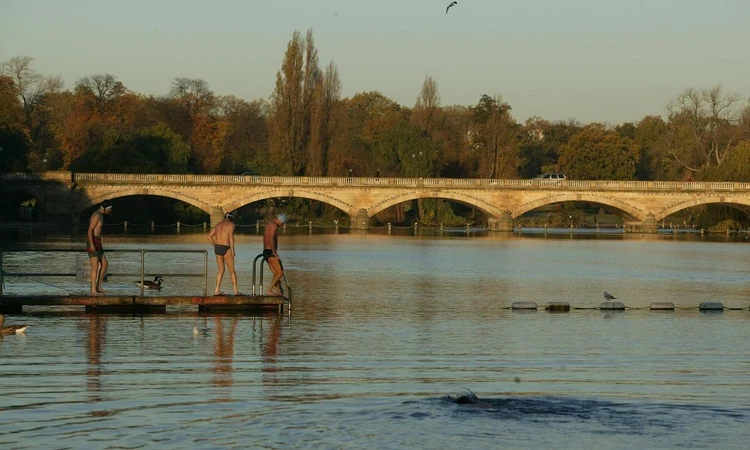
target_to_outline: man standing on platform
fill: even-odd
[[[279,214],[276,218],[268,222],[265,227],[264,238],[264,246],[263,255],[269,266],[274,276],[272,280],[266,295],[272,296],[277,295],[283,295],[283,293],[280,281],[284,273],[280,258],[277,253],[278,243],[278,231],[280,226],[287,222],[287,218],[285,214]]]
[[[208,238],[209,241],[214,248],[218,269],[216,279],[216,284],[214,294],[216,296],[224,295],[220,288],[225,270],[225,264],[229,269],[230,277],[234,290],[234,295],[241,295],[238,289],[237,277],[235,269],[235,247],[234,234],[235,230],[234,217],[232,213],[227,213],[224,219],[217,224],[211,231]]]
[[[109,215],[112,211],[112,202],[109,200],[104,200],[96,211],[91,215],[87,235],[87,252],[90,259],[91,266],[90,279],[90,295],[95,296],[101,293],[107,293],[102,287],[102,279],[106,275],[108,267],[108,261],[104,254],[101,235],[104,222],[104,215]]]

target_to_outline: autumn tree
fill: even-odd
[[[49,97],[62,89],[63,83],[61,77],[45,76],[38,73],[32,66],[33,58],[26,56],[16,56],[7,61],[0,64],[0,76],[6,76],[13,80],[13,85],[17,96],[21,101],[24,114],[24,123],[31,139],[32,147],[29,154],[29,163],[34,170],[44,170],[42,163],[44,156],[45,149],[53,146],[53,138],[49,129]]]
[[[517,126],[509,112],[512,108],[498,95],[491,97],[485,94],[481,98],[478,104],[471,109],[472,111],[475,129],[472,134],[472,143],[479,156],[478,176],[482,178],[486,177],[507,178],[516,178],[518,174],[518,167],[520,162],[516,134]]]
[[[469,133],[472,127],[472,121],[469,108],[462,106],[450,106],[441,109],[441,125],[435,132],[434,138],[440,147],[440,151],[436,163],[439,169],[439,177],[462,178],[473,176],[476,171],[470,145]]]
[[[205,80],[179,77],[173,81],[169,96],[171,110],[175,113],[171,122],[172,126],[192,148],[192,154],[189,170],[200,173],[214,174],[219,172],[225,157],[224,152],[224,141],[228,128],[228,123],[215,117],[216,97]]]
[[[224,150],[225,158],[222,164],[222,173],[242,173],[248,171],[259,171],[263,173],[277,173],[274,167],[268,163],[268,134],[266,124],[268,109],[268,104],[265,100],[246,101],[233,96],[222,96],[217,99],[217,107],[219,116],[227,123],[227,131],[224,143]]]
[[[115,76],[111,74],[96,74],[78,79],[75,86],[76,92],[89,94],[92,96],[96,110],[101,112],[103,108],[120,96],[126,93],[127,90],[121,82],[117,80]]]
[[[11,172],[28,170],[28,155],[31,145],[31,141],[28,131],[23,122],[23,111],[17,96],[17,91],[11,78],[0,75],[0,171]]]
[[[411,115],[411,120],[422,132],[425,136],[432,136],[437,124],[438,116],[440,112],[440,97],[437,83],[431,76],[427,75],[424,81]]]
[[[621,136],[614,130],[608,130],[602,124],[590,124],[571,137],[566,144],[561,147],[559,160],[560,168],[569,178],[595,180],[630,180],[634,178],[636,164],[638,160],[639,151],[638,147],[631,139]]]
[[[341,114],[339,130],[336,140],[339,144],[332,147],[329,160],[329,174],[341,176],[348,173],[351,168],[357,175],[373,174],[380,169],[382,176],[400,176],[400,170],[397,166],[397,161],[392,150],[385,151],[381,148],[377,150],[378,145],[393,128],[402,123],[407,123],[409,117],[401,105],[378,92],[359,93],[348,99],[341,100]]]

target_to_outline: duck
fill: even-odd
[[[210,331],[210,328],[199,328],[196,326],[194,326],[193,330],[193,334],[195,335],[199,335],[199,334],[203,335],[207,335]]]
[[[14,325],[4,326],[4,316],[0,313],[0,334],[4,335],[21,334],[25,333],[25,332],[28,327],[27,325]]]
[[[153,281],[143,281],[143,286],[139,280],[135,282],[138,287],[142,287],[146,289],[157,289],[157,290],[162,288],[161,284],[163,280],[164,279],[160,276],[155,276]]]

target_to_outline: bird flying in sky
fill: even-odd
[[[453,1],[447,6],[446,10],[446,14],[447,14],[449,9],[455,5],[457,5],[457,1]]]

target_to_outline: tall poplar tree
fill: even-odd
[[[288,45],[282,64],[282,68],[277,73],[276,86],[271,98],[271,107],[268,121],[270,154],[271,158],[288,174],[297,176],[304,175],[309,158],[306,152],[310,138],[312,112],[314,103],[315,91],[320,75],[317,53],[311,28],[303,39],[299,31],[295,31]]]

